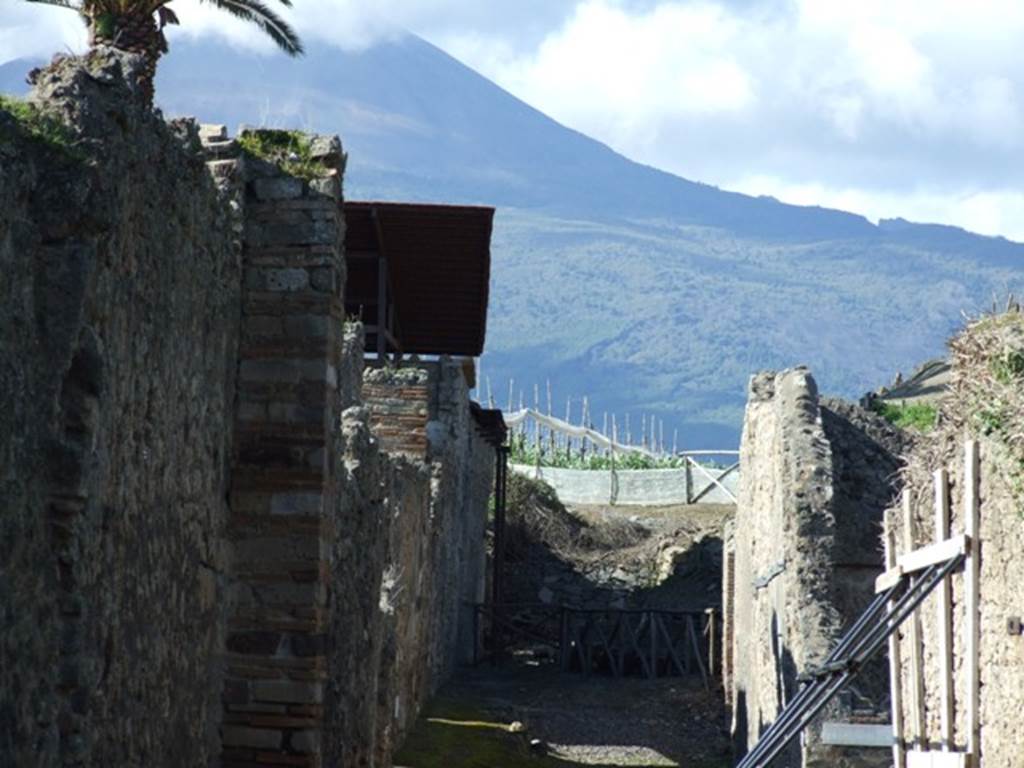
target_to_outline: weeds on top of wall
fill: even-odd
[[[258,129],[243,131],[236,141],[242,150],[256,157],[279,166],[288,174],[307,180],[312,180],[323,176],[325,168],[313,157],[311,139],[300,131],[276,129]]]
[[[56,152],[66,158],[80,161],[85,159],[84,153],[75,146],[75,138],[70,128],[56,116],[46,113],[37,106],[25,100],[0,94],[0,113],[6,113],[12,120],[0,120],[0,141],[5,143],[21,135]]]
[[[908,429],[923,433],[927,432],[935,426],[938,415],[938,409],[934,404],[926,403],[914,403],[908,404],[875,400],[871,405],[871,409],[894,425],[902,429]]]
[[[1007,312],[985,316],[969,324],[966,330],[951,342],[955,363],[953,385],[956,395],[966,407],[971,429],[991,439],[1003,454],[1006,479],[1020,509],[1024,509],[1024,313],[1015,307]]]
[[[1007,311],[987,314],[967,322],[965,328],[950,341],[952,376],[949,397],[944,400],[934,428],[917,440],[902,472],[904,488],[927,488],[931,482],[931,472],[940,467],[955,467],[962,453],[964,437],[983,439],[983,450],[995,465],[1020,515],[1024,518],[1024,314],[1014,305]]]

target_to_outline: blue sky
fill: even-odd
[[[1020,159],[1024,145],[1024,58],[1019,52],[1024,33],[1024,3],[1014,0],[742,0],[694,2],[687,0],[399,0],[369,4],[352,0],[298,0],[289,15],[301,33],[353,49],[408,30],[421,35],[551,116],[600,140],[632,158],[698,180],[753,194],[769,194],[789,202],[827,205],[878,217],[896,217],[956,224],[976,231],[1024,240],[1024,173]],[[14,0],[0,0],[0,60],[84,47],[84,35],[75,14]],[[195,0],[177,0],[173,4],[185,26],[178,34],[216,34],[232,45],[262,46],[259,36]]]

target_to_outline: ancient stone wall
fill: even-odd
[[[730,680],[734,738],[739,753],[747,751],[797,690],[796,674],[822,662],[844,629],[849,627],[873,596],[873,578],[884,568],[877,538],[883,512],[895,492],[893,480],[904,443],[900,433],[863,409],[836,402],[820,403],[815,382],[806,369],[759,374],[751,380],[741,448],[741,476],[734,534],[727,546],[723,588],[731,615],[725,620],[733,651],[725,653],[724,679]],[[885,713],[887,687],[884,667],[878,665],[857,682],[858,698],[836,700],[807,732],[803,747],[794,744],[787,756],[790,765],[863,765],[888,759],[887,751],[841,749],[820,744],[821,720],[847,720],[870,702],[870,709]]]
[[[487,501],[493,480],[494,452],[472,430],[466,383],[459,366],[444,360],[382,374],[394,394],[363,408],[362,329],[343,322],[344,267],[340,145],[335,138],[252,134],[256,145],[302,141],[302,163],[285,173],[273,157],[245,150],[222,129],[164,122],[140,106],[128,85],[134,58],[104,50],[85,59],[65,59],[39,74],[34,100],[67,127],[38,137],[30,123],[0,112],[0,392],[0,487],[6,503],[0,527],[0,765],[384,766],[425,699],[474,648],[464,603],[482,598]],[[409,408],[421,422],[407,430]],[[381,374],[366,372],[371,391]]]
[[[362,683],[334,691],[345,728],[327,743],[325,764],[385,765],[426,700],[459,664],[471,661],[475,642],[471,603],[482,602],[484,585],[486,508],[493,483],[494,451],[471,428],[467,385],[460,366],[443,358],[440,362],[411,363],[399,368],[370,368],[364,374],[365,407],[346,410],[343,430],[348,452],[345,463],[352,473],[339,509],[340,519],[353,526],[352,535],[339,540],[338,564],[350,589],[338,592],[338,615],[359,616],[366,631],[339,650],[333,662]],[[405,421],[412,412],[423,424],[428,441],[402,441],[389,427]],[[343,554],[351,548],[374,551],[373,559],[357,560]]]
[[[330,675],[327,663],[328,593],[335,585],[326,543],[333,535],[340,459],[334,438],[340,419],[339,371],[343,346],[344,224],[340,205],[342,152],[336,137],[305,137],[308,179],[290,174],[274,163],[247,154],[245,172],[242,314],[235,411],[230,506],[230,537],[234,549],[232,599],[227,642],[223,737],[223,766],[260,764],[281,753],[294,756],[294,764],[318,765],[325,725],[324,687]],[[232,141],[221,141],[217,154],[230,154]],[[271,133],[265,140],[288,137]]]
[[[981,765],[985,768],[1010,768],[1021,764],[1021,713],[1024,708],[1024,638],[1018,623],[1024,613],[1024,574],[1020,566],[1020,554],[1024,549],[1020,431],[1024,399],[1024,315],[1015,312],[974,322],[952,342],[953,393],[943,402],[938,426],[914,446],[903,478],[911,492],[915,547],[920,547],[935,541],[933,472],[946,468],[950,479],[951,534],[957,535],[965,531],[965,440],[978,440],[980,457],[978,496],[980,503],[980,646],[980,733]],[[910,643],[907,631],[902,633],[904,732],[911,745],[920,736],[933,749],[941,749],[939,631],[935,596],[927,598],[919,612],[922,629],[925,733],[917,733],[911,707]],[[968,714],[966,609],[961,571],[951,576],[953,628],[950,635],[953,658],[954,751],[965,751],[967,744]],[[903,553],[903,513],[896,504],[889,512],[899,553]]]
[[[120,74],[134,62],[109,52],[65,60],[39,75],[31,100],[65,124],[65,135],[53,141],[32,137],[32,124],[0,113],[0,407],[0,636],[0,765],[205,765],[219,754],[221,657],[226,608],[228,470],[238,329],[240,270],[232,212],[206,169],[196,127],[188,122],[165,123],[137,104]]]

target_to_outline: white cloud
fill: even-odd
[[[739,47],[740,23],[715,5],[663,4],[645,13],[631,14],[624,8],[605,0],[589,0],[578,5],[571,19],[545,39],[536,51],[516,56],[475,36],[452,37],[443,42],[456,55],[476,63],[504,85],[562,121],[628,143],[631,135],[644,135],[651,116],[704,115],[743,110],[755,96],[753,77],[739,62],[733,50]]]
[[[1022,237],[1024,170],[1018,159],[1024,148],[1024,59],[1018,52],[1024,33],[1024,4],[1017,0],[784,0],[493,0],[395,0],[374,4],[352,0],[303,0],[285,14],[305,38],[356,49],[407,28],[427,37],[536,107],[633,158],[699,180],[794,201],[844,207],[876,217],[900,216],[945,222]],[[85,33],[75,13],[33,4],[0,0],[0,61],[85,46]],[[174,0],[184,26],[175,34],[219,35],[227,44],[271,48],[258,31],[197,0]]]
[[[1011,189],[980,190],[969,188],[954,188],[942,190],[919,188],[899,192],[851,187],[833,187],[823,183],[793,183],[781,178],[765,176],[749,176],[734,180],[727,185],[731,189],[753,195],[769,195],[785,202],[800,205],[818,205],[858,213],[877,223],[880,219],[900,217],[916,222],[948,224],[989,236],[1000,235],[1024,242],[1024,192]]]

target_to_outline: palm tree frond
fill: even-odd
[[[241,19],[253,22],[267,33],[276,44],[285,52],[292,56],[297,56],[304,53],[304,49],[298,36],[288,24],[264,3],[259,0],[205,0],[211,4]],[[280,0],[286,5],[285,0]]]
[[[159,20],[159,25],[161,29],[166,26],[171,25],[180,25],[180,22],[175,12],[165,5],[162,5],[157,8],[156,12]]]

